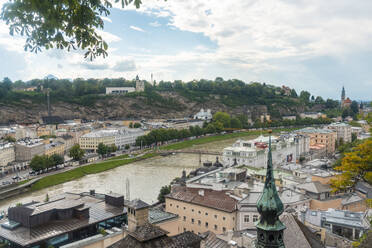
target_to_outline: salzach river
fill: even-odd
[[[47,194],[51,197],[66,192],[72,192],[76,193],[83,192],[87,192],[92,189],[99,193],[107,193],[111,191],[117,193],[125,194],[126,190],[126,179],[129,179],[130,199],[140,198],[150,204],[156,202],[157,196],[161,187],[170,183],[176,177],[180,177],[184,168],[187,173],[199,166],[199,155],[195,154],[176,154],[165,157],[157,157],[137,162],[123,166],[104,172],[86,176],[77,180],[54,186],[49,188],[0,201],[0,210],[4,210],[19,203],[26,203],[33,200],[38,201],[43,201]],[[189,149],[204,149],[220,151],[225,147],[232,144],[236,139],[227,140],[201,145],[196,145]],[[202,161],[215,161],[215,156],[206,155],[202,155]]]

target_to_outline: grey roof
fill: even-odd
[[[356,190],[364,194],[366,194],[367,198],[370,199],[372,198],[372,186],[369,184],[365,182],[358,182],[355,187]]]
[[[143,201],[139,199],[135,199],[135,200],[130,201],[128,205],[128,207],[134,208],[136,210],[142,209],[150,206],[150,205]]]
[[[347,198],[343,198],[341,204],[344,205],[348,205],[356,202],[363,201],[365,200],[358,195],[356,194],[350,194],[352,195],[345,197]]]
[[[155,224],[160,223],[164,221],[168,221],[169,220],[178,218],[178,215],[172,213],[166,212],[156,208],[151,208],[150,210],[149,208],[148,219],[151,224]]]
[[[171,237],[167,237],[167,232],[156,226],[149,223],[146,223],[145,225],[137,227],[135,231],[130,233],[125,237],[108,248],[199,248],[201,239],[199,236],[190,232],[185,232],[175,236]]]
[[[286,227],[284,231],[283,236],[285,247],[308,248],[322,248],[325,246],[321,242],[319,238],[309,229],[295,217],[291,214],[287,213],[283,213],[280,217],[280,219]]]
[[[208,232],[202,234],[202,235],[204,238],[204,247],[207,248],[230,248],[230,245],[225,241],[219,238],[212,232],[208,231]]]
[[[297,188],[302,189],[308,192],[317,193],[331,192],[331,187],[328,185],[323,184],[318,181],[314,181],[316,182],[312,182],[301,184],[296,186]]]
[[[31,228],[21,226],[13,230],[8,230],[0,225],[0,237],[10,240],[18,244],[25,246],[60,235],[92,225],[114,217],[122,215],[125,211],[124,207],[116,207],[105,203],[104,200],[95,198],[91,196],[81,196],[77,194],[72,194],[67,193],[64,195],[66,201],[75,201],[84,203],[84,207],[89,208],[89,218],[85,219],[71,218],[63,220],[57,220],[51,221],[46,224]],[[49,206],[46,204],[41,206],[36,203],[27,204],[22,206],[31,214],[35,211],[43,211],[57,207],[57,203],[60,203],[61,208],[68,206],[73,203],[70,202],[65,204],[61,203],[65,200],[60,200],[58,201],[51,201]],[[0,224],[3,224],[9,221],[8,219],[2,219]]]

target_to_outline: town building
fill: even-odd
[[[11,247],[57,247],[96,235],[103,229],[121,228],[126,222],[127,216],[124,206],[124,196],[115,194],[96,194],[93,190],[89,193],[83,193],[79,194],[67,193],[60,195],[45,202],[32,202],[14,207],[8,209],[8,218],[0,220],[0,238]]]
[[[335,131],[337,134],[337,141],[339,141],[340,143],[341,139],[344,143],[351,142],[352,138],[351,135],[352,131],[352,127],[348,124],[339,122],[335,123],[333,123],[325,127],[328,129]]]
[[[62,156],[64,155],[66,150],[65,148],[65,144],[63,142],[57,141],[53,141],[45,145],[45,155],[51,156],[54,155],[58,155]]]
[[[138,74],[136,77],[136,86],[135,91],[138,92],[143,92],[145,89],[145,82],[142,80],[140,80]]]
[[[15,149],[14,144],[8,143],[4,143],[0,144],[0,171],[1,173],[5,173],[7,170],[8,165],[14,161],[15,161]]]
[[[298,118],[294,115],[288,115],[286,116],[282,116],[282,119],[285,120],[295,120]]]
[[[36,155],[43,155],[45,151],[45,145],[42,141],[41,139],[33,139],[25,138],[27,139],[18,140],[15,145],[15,157],[16,161],[22,162],[25,161],[31,161],[32,158]]]
[[[124,94],[134,92],[136,91],[136,88],[132,87],[106,87],[106,95],[107,95]]]
[[[325,118],[326,116],[323,114],[319,112],[303,112],[305,113],[300,113],[300,118],[304,119],[305,118],[317,119],[321,118]]]
[[[321,146],[325,147],[326,154],[328,155],[332,155],[335,151],[335,142],[337,137],[337,133],[335,131],[327,129],[319,129],[310,127],[308,128],[301,129],[296,131],[296,133],[309,136],[310,138],[310,148],[314,146]]]
[[[165,197],[165,211],[175,214],[179,216],[178,231],[180,233],[188,231],[199,234],[209,231],[211,231],[217,234],[223,233],[230,230],[235,230],[236,224],[236,206],[237,200],[233,197],[223,190],[218,191],[216,190],[181,187],[173,187],[171,193]]]
[[[349,97],[346,98],[345,90],[343,86],[341,96],[341,108],[346,108],[350,107],[350,106],[352,102]]]
[[[344,237],[350,240],[356,240],[360,238],[362,234],[368,232],[370,225],[366,213],[362,212],[354,212],[342,210],[329,209],[324,211],[321,211],[308,209],[302,213],[301,218],[303,223],[308,226],[312,228],[320,235],[323,242],[326,240],[327,236],[331,234],[335,234],[339,236]]]
[[[232,166],[236,160],[237,165],[244,165],[259,168],[266,167],[267,163],[267,159],[268,149],[267,150],[268,137],[261,136],[255,139],[247,141],[241,140],[237,140],[232,146],[224,148],[222,160],[225,166]],[[273,156],[275,157],[274,166],[276,166],[297,160],[300,156],[309,152],[310,144],[310,139],[304,135],[293,135],[283,135],[282,136],[273,138]]]
[[[208,121],[212,120],[213,117],[210,109],[208,109],[205,111],[202,107],[201,110],[197,113],[194,115],[194,119],[205,120],[203,121]]]
[[[249,192],[247,196],[237,203],[237,230],[255,229],[255,224],[259,218],[259,213],[257,209],[257,202],[261,196],[262,192]],[[284,189],[278,191],[279,196],[284,206],[284,210],[290,208],[299,213],[301,210],[309,208],[311,199],[305,195],[294,191],[290,189]]]

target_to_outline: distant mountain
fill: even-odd
[[[51,74],[50,74],[45,77],[43,78],[46,79],[52,79],[57,80],[59,79],[55,76]]]

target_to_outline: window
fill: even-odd
[[[199,214],[201,214],[201,211],[198,211]]]
[[[186,228],[183,228],[184,232],[186,232]]]
[[[208,228],[208,222],[206,222],[205,225],[206,228]]]
[[[214,218],[217,219],[217,215],[214,215]]]
[[[179,208],[178,204],[176,207]]]
[[[247,223],[249,222],[249,215],[244,215],[244,222]]]
[[[208,216],[208,213],[206,211],[205,215]]]
[[[193,225],[194,223],[194,219],[192,217],[191,221]]]
[[[183,207],[184,210],[186,210],[186,207]]]
[[[226,217],[223,217],[223,220],[226,220]]]
[[[226,227],[224,227],[222,228],[223,232],[226,232]]]
[[[216,225],[214,225],[214,230],[217,230],[218,228],[218,226]]]
[[[194,209],[192,209],[192,212],[194,212]]]
[[[253,215],[253,222],[259,221],[258,220],[258,216],[257,215]]]
[[[186,216],[185,217],[184,215],[183,220],[186,221]]]
[[[170,207],[172,207],[172,204],[170,204]]]

